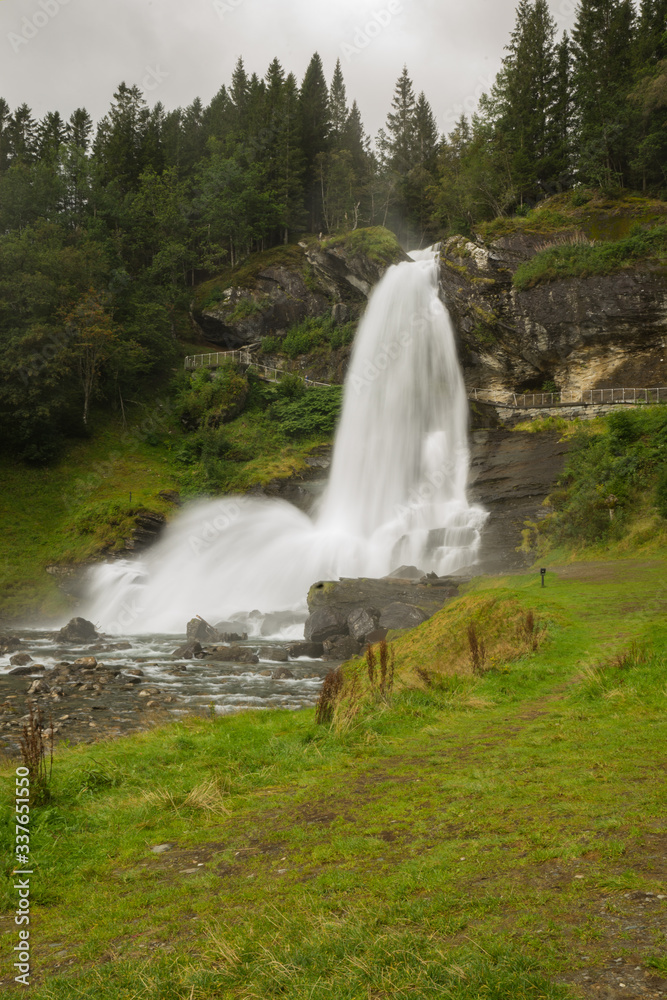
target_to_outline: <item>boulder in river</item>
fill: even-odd
[[[250,648],[235,645],[217,647],[209,654],[208,659],[217,662],[245,664],[255,664],[259,663],[259,658]]]
[[[274,646],[272,647],[268,647],[263,650],[265,659],[276,662],[287,662],[288,658],[287,650],[281,646]]]
[[[189,643],[197,642],[219,642],[221,637],[218,631],[202,618],[197,616],[188,622],[186,629],[187,639]]]
[[[29,654],[25,653],[18,653],[10,656],[10,664],[15,667],[25,666],[32,662],[32,658]]]
[[[4,655],[14,652],[22,647],[22,641],[18,637],[1,634],[0,637],[0,655]]]
[[[205,655],[200,642],[195,640],[187,643],[184,645],[173,651],[172,656],[184,659],[202,658]]]
[[[336,608],[322,607],[314,611],[306,622],[304,633],[306,641],[323,642],[328,639],[345,636],[348,632],[348,626],[345,618]]]
[[[281,667],[273,671],[272,677],[274,680],[287,679],[294,679],[294,675],[289,669],[284,667]]]
[[[297,659],[301,657],[305,657],[311,659],[318,659],[322,657],[324,650],[323,644],[321,643],[303,641],[292,643],[288,648],[288,654],[290,659]]]
[[[87,644],[98,640],[102,638],[92,623],[80,617],[72,618],[69,623],[54,634],[55,641],[82,644]]]
[[[98,662],[96,658],[91,656],[92,657],[83,657],[76,660],[72,665],[74,668],[85,669],[93,669],[98,666]]]

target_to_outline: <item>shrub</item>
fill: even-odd
[[[342,402],[342,388],[338,386],[308,388],[302,395],[292,398],[279,398],[269,407],[272,418],[280,422],[282,431],[289,437],[296,438],[323,434],[328,435],[333,434],[340,413]]]
[[[215,428],[239,415],[245,406],[249,389],[247,378],[233,364],[227,363],[215,370],[201,369],[194,372],[186,384],[177,395],[176,404],[176,412],[184,428],[190,432],[204,426]]]

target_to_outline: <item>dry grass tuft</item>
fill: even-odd
[[[29,702],[28,707],[28,721],[24,724],[19,742],[21,756],[24,766],[30,770],[30,798],[33,805],[43,804],[49,800],[50,796],[49,784],[52,777],[54,737],[52,722],[48,731],[44,725],[44,715],[42,709]],[[48,744],[50,751],[48,765],[46,749]]]

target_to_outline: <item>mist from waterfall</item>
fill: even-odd
[[[266,612],[303,608],[312,583],[342,577],[381,577],[406,564],[447,576],[475,563],[486,513],[466,501],[469,458],[467,438],[468,404],[449,317],[439,298],[437,252],[421,251],[413,259],[390,268],[373,293],[357,334],[345,386],[343,410],[336,436],[329,482],[316,512],[310,517],[284,501],[237,497],[196,502],[186,507],[142,561],[105,563],[91,571],[89,602],[83,613],[111,634],[182,633],[186,621],[197,614],[213,622],[256,609]]]

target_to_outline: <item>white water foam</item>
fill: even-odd
[[[467,503],[466,490],[469,460],[467,436],[468,404],[449,317],[439,298],[437,250],[412,254],[414,261],[391,267],[373,293],[356,338],[345,388],[343,411],[335,442],[330,479],[318,509],[312,519],[286,502],[237,497],[193,503],[176,520],[142,562],[114,562],[97,567],[91,574],[89,603],[83,613],[109,633],[182,632],[186,621],[197,614],[211,621],[256,609],[266,612],[304,608],[308,589],[314,582],[342,577],[383,577],[403,563],[448,576],[475,563],[486,512]]]

